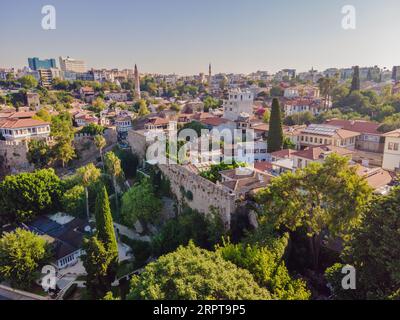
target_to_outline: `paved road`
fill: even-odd
[[[15,290],[10,288],[6,286],[0,285],[0,300],[47,300],[47,298],[30,293],[19,290]]]

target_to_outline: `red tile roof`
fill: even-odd
[[[329,145],[325,145],[327,146],[321,146],[309,147],[304,150],[293,153],[293,155],[299,157],[311,160],[316,160],[321,159],[321,157],[330,153],[336,153],[343,156],[349,156],[353,154],[353,152],[352,151],[347,149]]]
[[[278,158],[283,158],[281,159],[290,158],[295,152],[296,154],[296,150],[289,149],[285,149],[285,150],[276,151],[272,153],[271,152],[271,156]]]
[[[41,120],[31,119],[2,119],[4,120],[0,120],[0,128],[21,128],[36,127],[48,125],[50,124]]]
[[[360,133],[364,133],[375,134],[380,135],[381,134],[378,130],[381,124],[368,121],[360,120],[350,120],[334,119],[330,119],[332,120],[328,120],[324,123],[334,126],[341,127],[341,128],[346,130]]]
[[[218,126],[220,125],[228,122],[228,120],[218,117],[212,117],[214,118],[209,118],[201,120],[201,123],[207,125],[213,126]]]

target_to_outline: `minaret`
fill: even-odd
[[[141,99],[140,82],[140,78],[137,66],[135,63],[134,72],[135,90],[135,98],[140,99]]]
[[[209,66],[209,70],[208,81],[208,88],[210,93],[211,93],[211,89],[212,77],[212,67],[210,62]]]

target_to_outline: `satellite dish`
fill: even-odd
[[[91,227],[88,225],[84,228],[85,232],[91,232]]]

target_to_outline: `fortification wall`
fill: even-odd
[[[127,140],[131,148],[132,152],[138,156],[140,161],[144,161],[146,156],[146,151],[148,144],[146,141],[146,139],[145,135],[140,132],[135,131],[133,130],[129,130],[128,133]]]
[[[2,169],[5,173],[16,173],[22,171],[33,171],[33,166],[28,162],[27,155],[28,149],[28,145],[26,141],[0,141],[0,165]]]
[[[164,176],[170,180],[172,193],[176,196],[178,200],[182,200],[183,196],[181,190],[182,186],[186,192],[191,191],[193,198],[192,200],[184,199],[188,206],[193,209],[205,214],[209,212],[211,207],[216,208],[219,212],[226,228],[230,229],[231,216],[236,209],[235,196],[229,192],[225,190],[208,180],[203,178],[196,174],[179,165],[159,165],[159,167]]]

